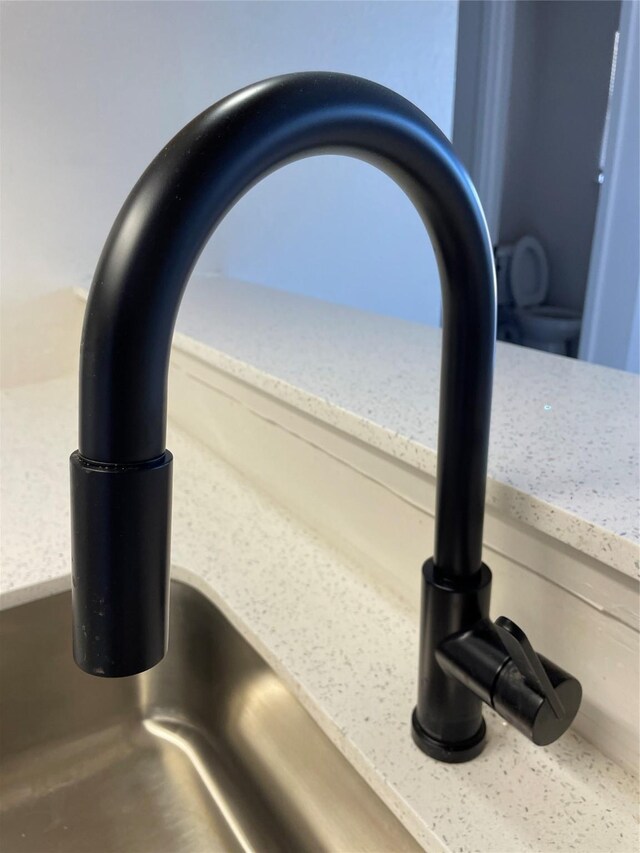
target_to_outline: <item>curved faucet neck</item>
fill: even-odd
[[[442,288],[443,322],[435,562],[445,576],[470,575],[480,569],[495,333],[495,285],[492,249],[484,218],[472,184],[445,137],[420,110],[390,90],[359,78],[334,73],[306,73],[283,76],[260,82],[222,100],[194,119],[160,152],[131,192],[114,224],[97,267],[86,313],[81,354],[80,457],[101,464],[132,465],[161,457],[165,450],[167,378],[172,333],[183,291],[200,252],[223,217],[249,188],[282,165],[314,154],[341,153],[368,161],[392,177],[412,200],[431,237],[437,258]]]

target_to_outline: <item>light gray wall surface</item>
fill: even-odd
[[[472,171],[475,155],[475,137],[473,131],[480,118],[477,114],[479,107],[477,90],[481,67],[483,17],[486,4],[485,0],[460,0],[459,9],[457,44],[457,68],[454,115],[453,122],[453,139],[456,146],[456,152],[473,177]]]
[[[553,2],[522,0],[516,4],[515,34],[508,139],[499,241],[509,243],[528,233],[540,239],[548,254],[550,267],[549,303],[578,311],[582,311],[588,275],[591,245],[599,192],[597,181],[599,153],[606,109],[614,34],[619,20],[620,4],[617,0],[558,0]]]
[[[604,167],[605,178],[598,210],[580,347],[580,357],[603,365],[640,372],[639,344],[640,324],[640,23],[640,6],[633,0],[623,4],[616,76],[611,108],[610,135]]]
[[[2,296],[22,296],[89,281],[109,229],[127,193],[153,157],[186,122],[217,99],[249,83],[276,74],[300,70],[337,70],[373,78],[413,100],[450,136],[455,75],[457,2],[402,2],[2,3]],[[254,188],[227,217],[199,261],[199,272],[224,274],[388,314],[438,324],[441,305],[435,261],[426,233],[410,202],[388,178],[369,166],[347,158],[323,157],[291,165]]]

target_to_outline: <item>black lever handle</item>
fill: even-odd
[[[496,619],[494,623],[500,638],[511,658],[518,668],[524,679],[534,690],[547,699],[556,717],[560,720],[566,713],[564,707],[545,670],[537,654],[531,645],[526,635],[519,626],[506,617],[501,616]]]
[[[543,656],[536,653],[524,632],[514,623],[505,617],[499,617],[494,624],[488,619],[481,619],[472,629],[446,638],[436,650],[436,660],[445,673],[460,682],[538,745],[550,744],[561,736],[571,724],[579,708],[582,693],[580,684],[574,677]]]

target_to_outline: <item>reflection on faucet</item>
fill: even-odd
[[[495,279],[492,248],[476,192],[445,137],[422,112],[392,91],[357,77],[330,73],[303,73],[268,79],[221,100],[192,121],[161,151],[134,188],[114,224],[96,270],[85,318],[81,356],[79,449],[72,456],[74,655],[86,672],[109,677],[129,675],[153,667],[164,655],[166,644],[172,458],[165,446],[168,361],[174,324],[186,282],[202,248],[223,217],[246,191],[274,170],[301,157],[336,152],[368,161],[392,177],[412,200],[431,237],[439,266],[443,307],[443,341],[434,558],[424,563],[418,701],[413,720],[414,741],[429,755],[450,762],[469,760],[481,751],[486,735],[481,706],[484,700],[539,744],[552,741],[570,725],[580,702],[579,682],[533,652],[523,633],[508,620],[488,621],[491,574],[481,559],[496,317]]]

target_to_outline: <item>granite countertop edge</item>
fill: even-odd
[[[184,333],[176,332],[174,336],[174,347],[222,372],[234,377],[315,418],[435,478],[437,463],[436,450],[305,390],[225,353]],[[533,495],[520,490],[489,475],[487,479],[486,506],[506,515],[634,578],[640,577],[639,549],[636,542]]]

